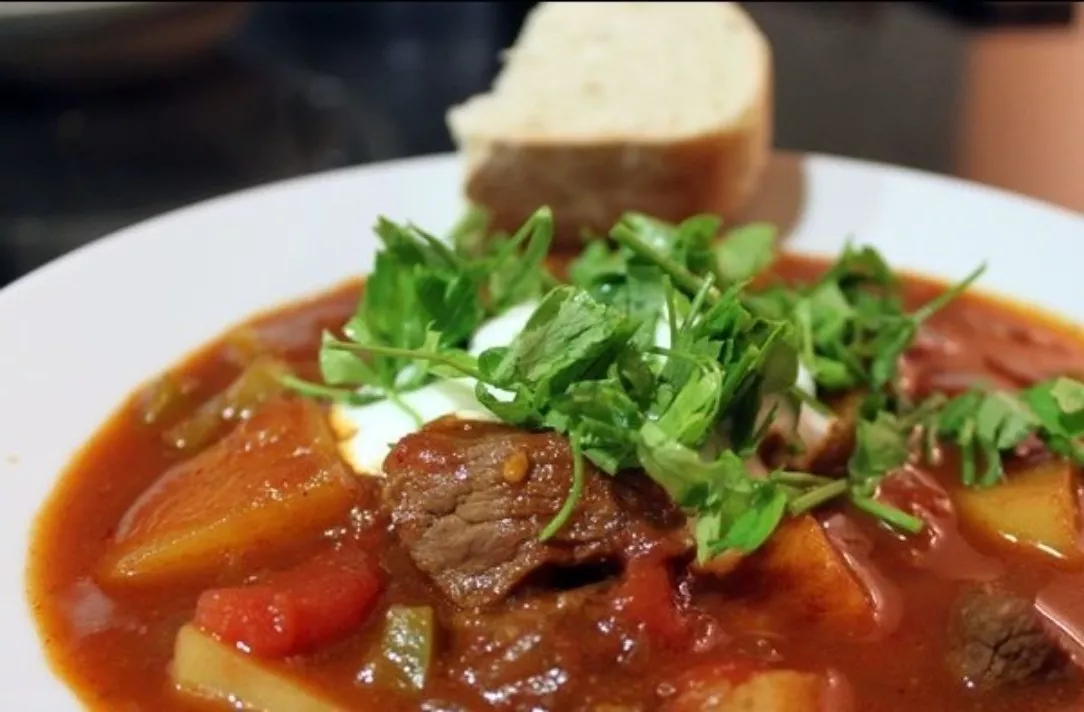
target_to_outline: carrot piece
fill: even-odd
[[[352,547],[315,557],[294,569],[279,573],[258,584],[205,591],[198,600],[194,620],[196,626],[219,639],[262,657],[283,657],[304,652],[333,641],[360,625],[371,614],[383,585],[383,573],[374,559]]]
[[[360,495],[358,482],[339,456],[335,439],[318,404],[300,397],[270,400],[222,439],[196,455],[173,466],[138,498],[118,524],[117,530],[102,560],[99,575],[108,586],[126,587],[159,586],[183,580],[192,586],[194,581],[234,582],[212,578],[253,569],[280,553],[320,536],[327,528],[343,522]]]

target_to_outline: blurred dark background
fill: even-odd
[[[175,4],[170,15],[51,28],[29,23],[0,25],[0,285],[69,250],[139,219],[212,196],[277,179],[350,165],[452,150],[443,119],[446,107],[488,87],[497,69],[497,51],[511,44],[531,3],[505,2]],[[961,117],[967,115],[965,84],[974,68],[974,48],[985,36],[1016,32],[1062,37],[1073,24],[1073,3],[745,3],[774,45],[776,72],[776,144],[781,148],[834,153],[949,173],[958,172]]]

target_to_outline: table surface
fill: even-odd
[[[31,86],[11,79],[0,80],[0,286],[63,253],[135,221],[215,195],[279,179],[345,166],[453,149],[443,121],[446,107],[486,88],[497,70],[497,52],[513,41],[525,11],[525,3],[257,3],[221,48],[179,76],[155,82],[91,88]],[[782,148],[830,152],[948,172],[952,167],[954,125],[968,30],[944,15],[920,4],[774,3],[748,6],[773,43],[776,55],[776,143]]]

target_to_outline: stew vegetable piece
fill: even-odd
[[[568,710],[638,712],[885,710],[1066,712],[1084,708],[1084,608],[1064,592],[1084,589],[1078,473],[1084,453],[1084,337],[1034,312],[966,292],[982,269],[951,288],[894,272],[873,249],[848,246],[834,263],[775,252],[772,228],[754,223],[721,234],[718,220],[700,215],[675,226],[633,213],[574,259],[549,256],[553,217],[543,208],[515,236],[489,235],[475,214],[451,242],[383,219],[375,227],[383,245],[368,279],[258,317],[203,349],[132,397],[74,461],[40,516],[31,551],[30,594],[50,659],[90,708],[162,710]]]

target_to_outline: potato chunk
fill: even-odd
[[[982,489],[960,488],[951,494],[963,525],[990,545],[1010,554],[1038,555],[1069,568],[1080,568],[1084,563],[1084,551],[1080,539],[1075,475],[1072,464],[1060,459],[1041,462],[1010,474],[1005,481],[995,486]]]
[[[784,522],[763,548],[747,560],[747,566],[735,573],[740,578],[744,570],[754,574],[756,588],[748,605],[755,618],[764,618],[776,625],[812,625],[837,634],[861,636],[871,632],[876,624],[873,599],[870,593],[816,519],[808,514]]]
[[[338,457],[333,438],[318,406],[301,399],[273,400],[213,446],[168,471],[138,499],[122,519],[100,573],[106,582],[139,584],[174,580],[180,576],[196,576],[220,572],[226,565],[281,550],[306,536],[312,536],[346,515],[355,500],[356,483]]]
[[[663,712],[819,712],[823,709],[826,686],[824,679],[819,675],[788,670],[759,669],[747,670],[745,666],[709,665],[696,667],[675,683],[676,695],[662,706]]]
[[[224,702],[232,709],[253,709],[268,712],[332,712],[348,709],[277,666],[263,662],[221,643],[190,625],[185,625],[178,633],[170,672],[172,680],[182,693],[205,699]]]

